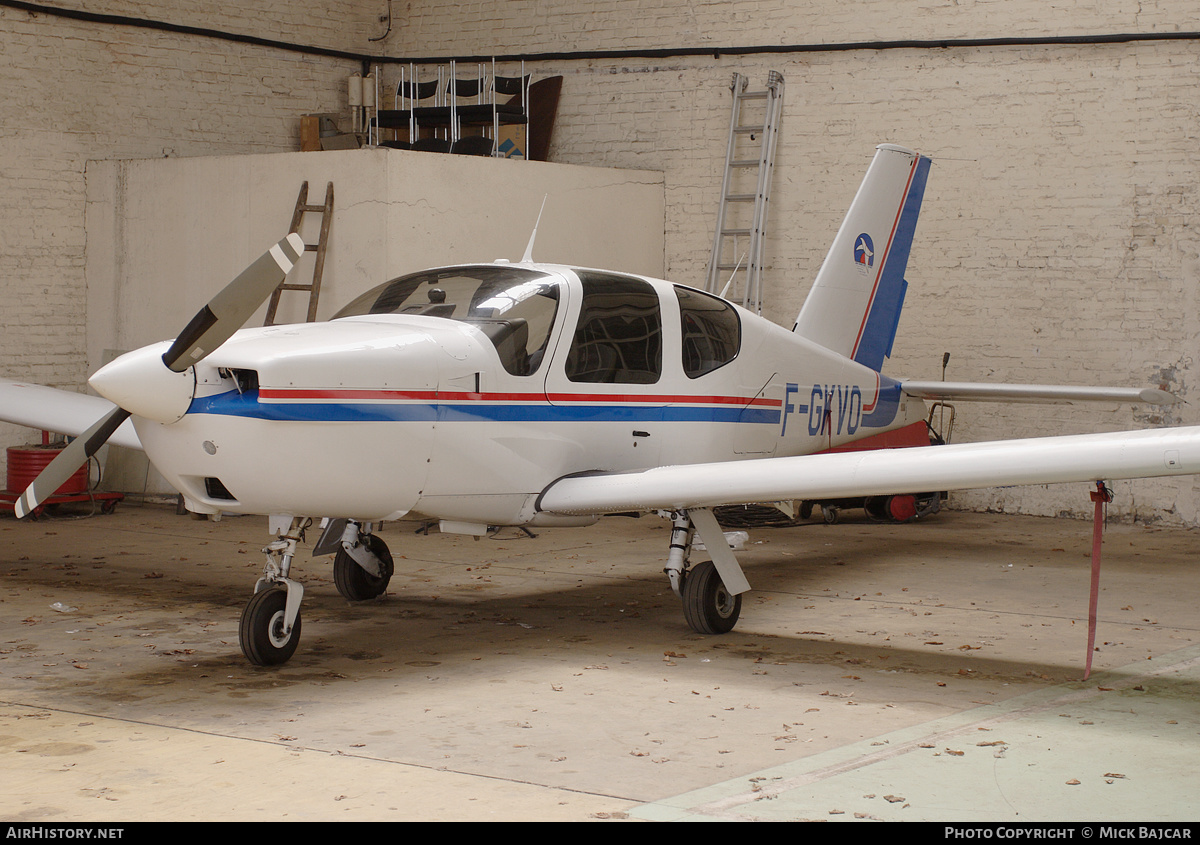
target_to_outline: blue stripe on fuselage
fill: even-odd
[[[881,376],[875,408],[863,418],[863,426],[870,428],[881,428],[889,425],[894,421],[899,409],[902,391],[900,383],[885,376]]]
[[[780,418],[779,409],[757,408],[616,404],[556,405],[551,404],[464,402],[317,403],[259,402],[257,391],[231,392],[194,399],[188,413],[218,415],[278,421],[334,422],[396,422],[477,421],[545,422],[611,421],[616,422],[728,422],[778,425]]]

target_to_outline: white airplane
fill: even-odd
[[[582,526],[608,513],[657,511],[673,522],[666,572],[693,629],[708,634],[732,630],[748,583],[712,512],[717,505],[901,494],[979,487],[1173,475],[1200,471],[1200,427],[837,453],[825,451],[858,440],[870,446],[928,444],[925,400],[1173,402],[1171,395],[1156,389],[1051,387],[899,381],[880,373],[894,336],[906,286],[904,272],[931,160],[904,148],[883,144],[878,151],[791,332],[700,289],[634,275],[532,262],[532,240],[522,261],[437,268],[402,276],[364,293],[326,322],[238,330],[282,280],[304,246],[294,234],[274,246],[201,310],[176,340],[130,352],[96,372],[89,383],[116,408],[102,400],[13,382],[0,383],[0,418],[79,436],[39,476],[15,506],[19,517],[31,513],[111,435],[140,446],[195,513],[268,514],[278,535],[240,624],[241,650],[256,665],[282,664],[295,652],[301,631],[301,586],[290,567],[310,518],[330,519],[313,554],[334,553],[335,586],[350,601],[380,596],[394,571],[391,554],[373,529],[380,521],[413,518],[439,523],[441,531],[482,534],[497,526]],[[713,560],[689,560],[696,534]],[[859,243],[874,245],[867,274]]]

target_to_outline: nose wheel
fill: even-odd
[[[303,585],[290,577],[290,566],[309,520],[301,517],[293,517],[288,530],[262,550],[268,556],[264,573],[256,585],[254,594],[244,608],[239,625],[239,639],[242,652],[251,663],[261,666],[272,666],[284,663],[290,659],[297,649],[301,631],[300,606],[304,591]]]
[[[250,662],[260,666],[270,666],[282,664],[291,658],[298,646],[301,630],[301,621],[298,610],[290,630],[286,623],[287,588],[282,585],[264,589],[254,595],[243,610],[239,627],[239,639],[243,653]]]

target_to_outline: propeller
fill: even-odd
[[[173,373],[182,373],[216,349],[232,336],[281,283],[305,249],[304,241],[293,232],[272,247],[243,271],[196,314],[161,357],[162,364]],[[59,453],[42,471],[23,493],[14,506],[16,517],[22,518],[30,514],[70,478],[109,438],[132,413],[119,405],[94,424]]]

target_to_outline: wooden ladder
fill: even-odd
[[[328,182],[324,205],[308,205],[308,181],[301,185],[290,227],[288,233],[298,233],[305,213],[320,213],[322,217],[319,237],[317,244],[305,244],[305,252],[316,252],[312,283],[308,284],[291,284],[285,279],[272,294],[263,326],[273,326],[282,292],[287,291],[309,291],[309,301],[306,322],[315,322],[332,216],[334,193],[333,182]]]

